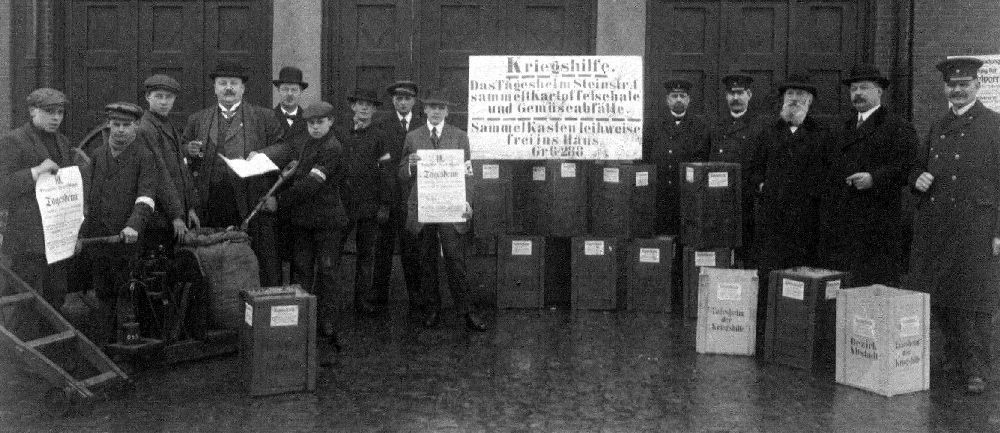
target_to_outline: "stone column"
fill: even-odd
[[[276,77],[279,70],[285,66],[295,66],[303,71],[304,79],[309,85],[302,96],[302,105],[307,106],[321,98],[321,78],[322,0],[274,0],[273,17],[272,77]],[[279,102],[277,90],[273,88],[272,107]]]
[[[645,51],[646,12],[646,0],[598,0],[597,13],[596,55],[644,55]]]
[[[3,65],[0,69],[0,107],[4,107],[0,110],[0,130],[5,132],[12,127],[13,106],[12,102],[13,86],[13,79],[12,68],[14,64],[12,60],[13,55],[11,41],[11,33],[12,29],[11,25],[12,9],[10,0],[0,0],[0,61]]]

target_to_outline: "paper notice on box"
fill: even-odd
[[[605,244],[604,241],[596,240],[591,241],[585,241],[584,249],[585,255],[592,256],[600,255],[604,255],[604,248]]]
[[[635,183],[635,187],[644,187],[649,185],[649,173],[644,171],[640,172],[636,172]]]
[[[787,279],[788,278],[782,280],[782,296],[788,298],[800,300],[804,300],[804,291],[805,287],[804,282],[795,280]]]
[[[725,283],[723,284],[719,284],[717,288],[717,296],[718,300],[729,301],[738,301],[741,299],[742,289],[741,285],[732,283]]]
[[[482,179],[499,179],[499,164],[483,164],[482,169]]]
[[[908,317],[900,318],[900,337],[910,337],[920,335],[920,318],[917,316],[912,316]]]
[[[728,176],[728,172],[710,172],[708,175],[708,186],[711,188],[723,188],[729,186]]]
[[[837,295],[837,291],[841,289],[841,280],[837,279],[838,280],[831,280],[826,283],[825,292],[825,299],[829,300],[831,299],[835,299]]]
[[[700,267],[716,267],[716,256],[715,252],[711,251],[701,252],[703,251],[695,251],[695,266]]]
[[[866,337],[872,338],[876,338],[875,329],[875,324],[873,319],[861,317],[862,316],[855,316],[853,322],[853,330],[854,334]]]
[[[561,177],[566,178],[572,178],[576,177],[576,163],[561,163],[560,169]]]
[[[603,179],[605,183],[620,183],[620,168],[603,168]]]
[[[531,240],[513,240],[511,244],[511,254],[516,256],[520,255],[523,256],[530,256],[532,253],[532,249],[533,245]]]
[[[247,325],[252,327],[253,325],[253,308],[249,303],[245,303],[245,311],[244,318]]]
[[[685,174],[685,180],[689,183],[694,183],[695,179],[694,167],[686,167]]]
[[[280,306],[271,306],[270,325],[271,327],[294,326],[298,325],[299,313],[298,305],[284,305]]]
[[[639,262],[646,263],[660,263],[660,248],[640,248],[639,253]]]
[[[546,166],[534,166],[532,170],[532,179],[535,181],[546,181]]]

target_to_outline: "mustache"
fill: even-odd
[[[963,91],[953,91],[949,93],[949,97],[954,98],[965,98],[967,97],[967,93]]]
[[[223,91],[223,94],[226,95],[235,96],[236,92],[235,91],[230,89],[227,89]]]
[[[865,96],[858,95],[852,98],[852,103],[860,103],[867,102],[867,98],[863,97]]]

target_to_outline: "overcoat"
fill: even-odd
[[[993,311],[1000,303],[1000,286],[998,282],[999,259],[992,255],[992,239],[1000,236],[1000,122],[1000,115],[978,102],[960,117],[948,112],[932,125],[923,148],[911,171],[909,181],[912,186],[920,173],[929,172],[935,177],[930,188],[926,193],[917,193],[919,200],[913,222],[910,271],[906,288],[931,293],[934,304],[978,311]]]
[[[406,139],[403,153],[399,164],[398,175],[402,181],[413,182],[407,202],[408,207],[406,225],[408,231],[414,235],[419,234],[424,225],[418,222],[418,185],[415,172],[411,172],[411,168],[408,163],[409,155],[421,149],[460,149],[464,151],[465,159],[468,165],[470,158],[470,153],[468,137],[464,131],[452,125],[442,122],[442,127],[440,133],[437,147],[435,147],[430,138],[430,129],[425,124],[419,128],[408,133]],[[460,234],[469,233],[469,222],[453,223],[456,231]],[[471,203],[470,198],[471,182],[466,178],[466,203]]]
[[[158,205],[157,214],[161,214],[171,220],[179,218],[184,220],[187,210],[194,208],[198,202],[195,194],[194,180],[185,160],[185,153],[181,142],[182,138],[179,131],[172,125],[168,119],[161,117],[150,111],[146,111],[139,122],[138,134],[148,146],[159,166],[161,186],[157,194],[156,201]],[[170,221],[155,221],[159,225],[169,226]]]
[[[334,127],[333,132],[340,141],[343,150],[342,154],[344,173],[342,185],[343,196],[349,217],[354,221],[376,217],[380,207],[385,206],[387,211],[391,203],[391,189],[393,169],[382,157],[388,153],[389,139],[383,130],[373,122],[364,128],[354,129],[353,119],[347,119]]]
[[[710,150],[707,158],[711,161],[738,163],[745,169],[750,159],[754,141],[760,132],[766,120],[752,112],[748,111],[741,117],[735,118],[727,114],[717,121],[710,132]]]
[[[655,164],[657,168],[657,234],[679,234],[680,224],[679,182],[680,164],[686,162],[707,161],[709,150],[709,133],[707,124],[702,118],[689,114],[677,123],[670,115],[655,124],[646,137],[643,150],[643,160],[648,163]]]
[[[311,138],[308,132],[307,122],[302,116],[303,110],[300,106],[295,115],[291,116],[292,121],[291,125],[287,122],[286,117],[279,104],[273,108],[276,118],[282,130],[283,141],[289,144],[295,153],[297,154],[304,144]]]
[[[287,183],[288,187],[279,192],[277,196],[279,214],[287,221],[296,226],[312,229],[331,229],[347,226],[349,222],[341,196],[341,187],[345,171],[343,165],[341,145],[332,132],[323,137],[306,141],[298,154],[298,165]],[[322,180],[309,174],[314,170],[321,172],[326,178]]]
[[[106,144],[94,151],[92,169],[85,190],[86,219],[81,229],[81,238],[115,235],[119,233],[126,227],[130,227],[142,234],[149,217],[155,208],[155,200],[159,178],[157,161],[142,138],[137,136],[135,141],[127,146],[117,157],[112,156],[110,146]],[[136,202],[139,197],[154,199],[154,208]]]

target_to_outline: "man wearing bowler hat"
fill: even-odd
[[[898,287],[900,272],[900,244],[901,188],[906,182],[913,153],[917,145],[916,132],[909,122],[892,112],[882,103],[884,94],[890,83],[873,64],[858,64],[851,69],[848,77],[841,82],[848,87],[854,112],[842,121],[837,130],[837,140],[827,156],[829,165],[828,194],[824,207],[825,219],[822,252],[827,268],[850,271],[853,285],[883,284]]]
[[[274,108],[274,112],[282,129],[283,140],[295,152],[299,152],[310,137],[303,114],[304,107],[300,106],[302,93],[308,87],[308,83],[303,80],[303,73],[299,68],[292,66],[285,66],[280,69],[277,79],[271,80],[279,95],[279,103]],[[275,219],[276,246],[278,250],[279,261],[283,263],[290,262],[294,253],[290,234],[290,223],[283,212],[277,212]],[[289,269],[294,273],[294,268]],[[294,274],[291,279],[295,279]]]
[[[467,176],[471,176],[471,163],[468,137],[464,131],[445,122],[451,104],[440,93],[429,93],[422,100],[427,120],[426,124],[407,134],[403,156],[397,173],[401,179],[413,183],[407,200],[408,209],[406,226],[411,235],[418,237],[420,246],[421,276],[426,311],[423,325],[428,328],[437,326],[440,322],[441,299],[438,280],[438,258],[443,252],[448,283],[457,313],[463,317],[467,328],[474,331],[485,331],[487,326],[481,317],[473,310],[469,299],[470,289],[467,277],[466,249],[469,231],[468,220],[472,214],[469,197],[470,182],[466,182],[465,222],[424,224],[419,222],[417,197],[419,184],[414,178],[419,157],[417,151],[423,149],[459,149],[464,150]]]
[[[1000,304],[998,255],[1000,250],[1000,115],[984,106],[976,97],[981,87],[977,72],[984,62],[970,56],[944,60],[936,65],[944,78],[943,92],[949,107],[931,126],[925,145],[917,154],[908,180],[919,199],[913,222],[913,239],[907,288],[931,293],[931,313],[942,327],[946,342],[945,351],[950,363],[965,376],[967,392],[980,393],[999,378],[992,372],[997,366],[993,359],[997,345],[997,308]]]
[[[211,227],[239,226],[275,182],[279,174],[273,173],[242,179],[231,171],[219,155],[229,158],[247,158],[259,153],[266,155],[280,168],[289,162],[289,147],[282,140],[282,129],[272,110],[244,102],[243,97],[248,77],[240,63],[222,60],[208,76],[213,83],[217,104],[194,113],[189,118],[183,136],[187,143],[188,156],[195,168],[195,183],[200,202],[197,208],[202,224]],[[259,263],[261,285],[272,286],[280,284],[280,264],[276,252],[273,227],[276,204],[273,198],[268,200],[263,212],[259,212],[250,223],[247,231],[251,238],[251,244]]]
[[[390,198],[389,217],[387,222],[379,225],[375,254],[375,265],[372,301],[376,306],[387,303],[391,288],[392,260],[397,239],[399,243],[400,259],[409,300],[410,313],[422,313],[423,307],[420,292],[420,276],[419,249],[416,239],[409,235],[405,228],[407,212],[406,205],[406,198],[409,194],[410,184],[393,175],[390,180],[390,188],[388,193]],[[427,120],[414,110],[418,86],[411,81],[397,81],[388,86],[386,90],[392,99],[393,111],[382,118],[379,125],[383,131],[389,138],[387,144],[390,157],[386,167],[398,167],[402,154],[406,136],[410,132],[424,125]]]

